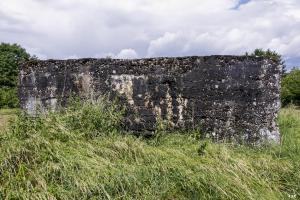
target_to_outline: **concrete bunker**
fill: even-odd
[[[194,56],[192,57],[154,58],[127,60],[119,59],[86,59],[31,61],[21,65],[19,76],[19,95],[21,107],[29,113],[35,113],[38,107],[49,108],[55,110],[59,104],[63,106],[70,96],[76,95],[86,99],[96,99],[100,96],[108,94],[112,96],[117,95],[121,97],[121,101],[129,108],[125,118],[127,128],[135,132],[153,131],[158,119],[164,119],[169,121],[174,129],[190,129],[200,125],[202,131],[215,140],[221,140],[226,139],[254,143],[260,142],[265,140],[279,142],[279,130],[275,120],[280,106],[280,81],[282,66],[272,60],[263,58],[243,56],[206,56],[202,57]]]

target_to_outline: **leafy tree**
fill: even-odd
[[[277,62],[282,65],[283,65],[283,76],[281,86],[281,101],[283,106],[293,103],[292,104],[300,105],[300,70],[295,68],[293,69],[288,73],[286,73],[284,62],[281,55],[274,51],[268,50],[259,49],[255,49],[253,53],[250,54],[246,53],[246,55],[255,56],[257,56],[269,58]]]
[[[282,81],[281,96],[282,104],[285,105],[292,103],[298,105],[300,105],[300,70],[296,68],[293,69],[283,77]]]
[[[276,62],[277,62],[283,66],[283,73],[287,72],[286,71],[285,68],[285,64],[281,55],[275,51],[273,51],[269,49],[265,50],[261,49],[255,49],[252,53],[248,54],[250,53],[246,52],[246,55],[255,56],[264,57],[269,58],[275,61]]]
[[[29,54],[26,51],[26,50],[19,45],[15,44],[1,43],[0,46],[0,108],[6,107],[10,107],[10,108],[19,106],[18,105],[17,90],[17,84],[18,70],[20,63],[27,61],[31,58]]]

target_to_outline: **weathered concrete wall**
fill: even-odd
[[[200,125],[201,129],[209,136],[217,140],[226,139],[256,143],[266,139],[279,142],[279,131],[275,120],[280,106],[280,101],[279,97],[281,66],[270,60],[261,58],[237,56],[209,56],[207,57],[155,58],[146,59],[128,60],[100,59],[59,60],[31,61],[21,67],[19,78],[19,92],[21,107],[32,114],[38,107],[56,109],[58,104],[65,104],[68,97],[75,94],[85,98],[95,99],[101,95],[108,94],[112,96],[119,95],[124,104],[129,108],[126,117],[126,127],[134,131],[153,131],[158,118],[167,119],[175,128],[190,129]]]

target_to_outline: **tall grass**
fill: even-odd
[[[282,135],[282,145],[257,148],[227,144],[215,144],[208,141],[199,141],[197,132],[183,134],[175,133],[170,134],[162,130],[158,133],[159,137],[146,139],[123,133],[120,128],[122,124],[122,113],[117,105],[100,102],[97,106],[86,103],[74,105],[63,111],[46,115],[40,115],[35,118],[31,118],[21,113],[11,125],[7,131],[0,134],[0,199],[295,199],[300,198],[300,156],[299,152],[300,140],[300,112],[293,107],[281,110],[279,121]]]

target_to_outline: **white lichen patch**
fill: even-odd
[[[55,93],[56,93],[57,88],[58,87],[52,86],[47,88],[50,93],[50,98],[54,98],[55,97]]]
[[[124,74],[122,75],[112,75],[111,78],[112,89],[122,95],[125,95],[130,105],[134,105],[133,94],[133,80],[136,79],[142,79],[146,81],[147,79],[147,77],[143,76],[144,75],[139,76]]]
[[[157,118],[160,119],[161,117],[161,110],[160,106],[155,106],[154,108],[154,112]]]
[[[184,123],[184,111],[186,110],[188,101],[187,99],[183,98],[181,94],[179,94],[179,96],[176,100],[178,104],[178,123]]]
[[[44,76],[47,78],[51,76],[51,74],[47,72],[45,72]]]
[[[31,96],[29,94],[26,100],[24,108],[28,111],[26,112],[30,115],[36,115],[38,110],[40,110],[42,107],[43,109],[41,99],[35,96]],[[35,71],[34,71],[31,69],[30,77],[31,83],[33,86],[32,91],[35,93],[39,92],[37,90],[36,80]],[[22,72],[21,76],[25,75]]]
[[[50,105],[49,104],[51,111],[55,111],[57,106],[57,99],[56,98],[51,98],[49,101],[49,103]]]
[[[172,98],[169,92],[170,90],[169,86],[166,92],[165,102],[167,106],[167,120],[170,122],[172,122],[173,112]]]
[[[81,90],[80,92],[82,96],[89,97],[91,98],[91,94],[93,94],[93,89],[92,87],[93,83],[92,79],[93,80],[90,74],[88,73],[82,73],[80,74],[79,74],[78,78]]]
[[[26,102],[25,103],[25,109],[26,109],[28,114],[31,115],[35,115],[37,113],[38,109],[41,109],[41,104],[42,106],[40,98],[32,97],[28,97]]]
[[[146,108],[149,108],[150,106],[153,107],[153,102],[150,102],[150,97],[147,91],[144,96],[144,104]]]
[[[48,89],[50,92],[50,96],[49,105],[51,110],[54,111],[56,110],[57,106],[57,99],[55,98],[56,94],[55,96],[57,88],[58,87],[53,86],[51,87],[48,88]]]
[[[268,142],[271,142],[280,143],[280,137],[279,130],[270,131],[270,130],[266,128],[263,128],[259,130],[259,134],[260,134],[262,139]]]
[[[33,86],[34,85],[35,87],[36,83],[35,70],[34,72],[31,68],[30,78]]]

